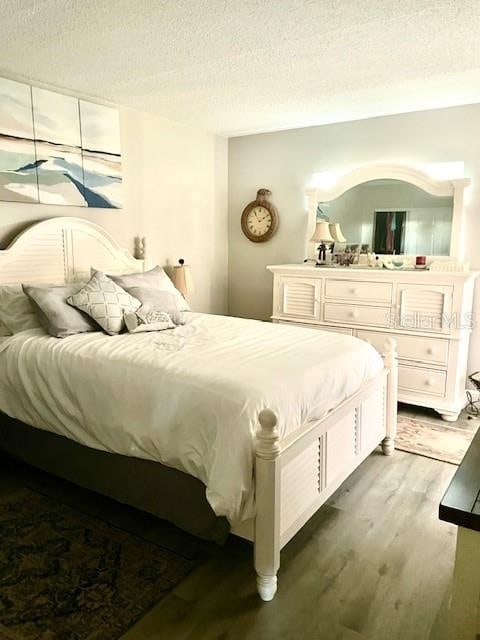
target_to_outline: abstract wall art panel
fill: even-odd
[[[0,200],[17,202],[38,203],[39,199],[38,193],[32,111],[31,86],[0,78]]]
[[[118,113],[116,109],[80,100],[80,110],[85,196],[88,206],[99,207],[120,207],[122,202],[122,172]]]
[[[79,105],[77,99],[46,90],[33,87],[32,90],[36,159],[40,203],[85,206],[84,190]]]
[[[107,208],[122,208],[122,168],[118,111],[113,108],[88,102],[47,90],[0,78],[0,200],[23,202]]]

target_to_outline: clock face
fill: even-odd
[[[247,238],[251,241],[257,243],[265,242],[271,238],[278,228],[278,213],[274,205],[266,200],[264,190],[260,190],[257,194],[257,199],[246,206],[242,214],[241,223],[242,230]]]
[[[260,238],[268,233],[272,225],[272,214],[264,207],[259,205],[255,207],[248,213],[246,221],[247,229],[252,236]]]

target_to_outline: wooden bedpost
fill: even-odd
[[[386,405],[386,436],[382,442],[382,450],[384,454],[388,456],[393,454],[394,450],[394,443],[397,430],[397,409],[398,387],[398,364],[395,339],[389,338],[385,344],[384,366],[388,369]]]
[[[257,576],[257,589],[262,600],[269,601],[273,599],[277,589],[277,579],[276,575],[280,565],[280,466],[279,462],[280,447],[279,442],[280,436],[277,426],[277,417],[270,409],[260,411],[259,418],[260,428],[257,433],[255,444],[256,461],[255,466],[255,489],[256,505],[254,555],[254,563]]]

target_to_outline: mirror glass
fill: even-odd
[[[434,196],[414,185],[400,180],[381,179],[366,182],[351,188],[333,201],[318,203],[317,220],[328,219],[330,223],[338,223],[348,245],[361,245],[363,250],[368,250],[380,254],[431,255],[449,256],[453,213],[453,196]]]

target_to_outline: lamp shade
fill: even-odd
[[[343,234],[339,223],[330,223],[329,225],[329,229],[331,234],[335,241],[336,242],[342,243],[346,242],[346,239]]]
[[[179,265],[175,266],[173,271],[172,280],[175,286],[180,293],[184,296],[195,291],[192,273],[190,267],[190,266],[184,264],[184,259],[179,259]]]
[[[314,233],[310,239],[310,241],[315,242],[334,242],[335,240],[330,233],[329,224],[327,221],[321,221],[316,223],[316,227]]]

